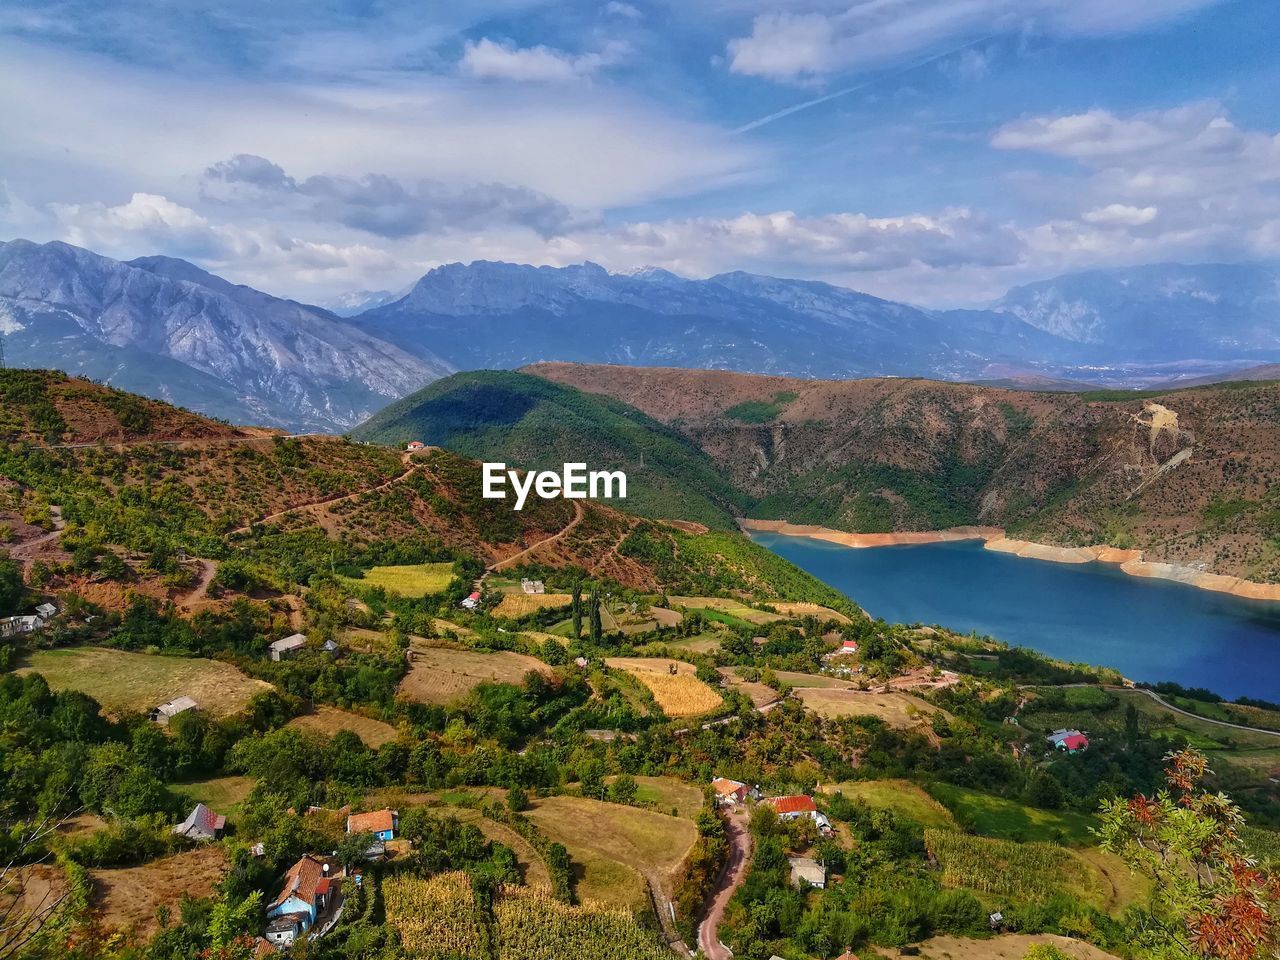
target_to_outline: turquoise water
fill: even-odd
[[[962,632],[976,631],[1013,645],[1025,646],[1057,658],[1116,668],[1131,679],[1152,682],[1171,680],[1189,687],[1204,687],[1226,697],[1249,696],[1280,702],[1280,602],[1251,601],[1170,582],[1129,577],[1113,566],[1096,563],[1075,565],[1021,558],[984,549],[980,541],[853,549],[807,538],[753,532],[752,539],[851,597],[872,615],[896,622],[937,624]]]

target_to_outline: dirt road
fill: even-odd
[[[412,462],[412,455],[407,453],[402,456],[402,463],[408,467],[403,473],[376,486],[351,493],[295,505],[265,516],[249,524],[231,531],[231,535],[249,533],[255,525],[266,524],[304,510],[326,507],[335,504],[356,499],[367,494],[380,492],[406,479],[418,469],[418,465]]]
[[[718,934],[725,910],[734,893],[744,880],[750,863],[752,846],[745,812],[735,812],[729,816],[727,830],[730,847],[729,857],[715,893],[708,907],[706,915],[698,927],[697,934],[698,947],[708,960],[731,960],[733,952],[720,942]]]
[[[560,531],[528,547],[516,554],[503,560],[495,562],[487,568],[486,573],[496,572],[515,563],[529,554],[543,547],[560,540],[566,536],[584,520],[585,513],[581,503],[576,500],[573,504],[575,512],[574,518]]]

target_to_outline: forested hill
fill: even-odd
[[[57,444],[109,442],[114,443],[143,439],[162,440],[189,440],[247,436],[244,431],[170,405],[54,371],[42,370],[0,370],[0,441],[23,440]]]
[[[502,461],[528,469],[560,469],[565,462],[587,462],[589,469],[623,470],[628,478],[627,510],[641,515],[688,520],[723,529],[732,527],[732,515],[744,508],[746,500],[721,474],[706,453],[678,431],[626,404],[522,373],[483,371],[458,374],[436,382],[390,406],[352,432],[355,438],[401,446],[416,438],[480,460]]]
[[[749,497],[748,515],[861,532],[932,529],[975,523],[1002,526],[1021,538],[1062,545],[1107,544],[1145,549],[1149,559],[1177,562],[1207,561],[1213,571],[1270,583],[1280,577],[1280,382],[1246,382],[1159,393],[1104,391],[1085,393],[1030,392],[924,380],[815,381],[708,371],[548,363],[525,368],[528,373],[630,404],[681,431],[704,451],[727,480]]]

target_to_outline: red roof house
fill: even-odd
[[[1076,733],[1063,738],[1059,744],[1059,749],[1064,749],[1071,753],[1082,751],[1087,749],[1089,745],[1088,739],[1081,733]]]
[[[816,812],[817,808],[812,797],[803,795],[769,798],[763,802],[771,806],[778,815],[784,815]]]

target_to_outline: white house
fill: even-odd
[[[826,833],[831,832],[831,825],[827,817],[818,810],[812,797],[804,795],[793,795],[765,799],[763,802],[774,810],[779,820],[784,822],[808,816],[818,827],[821,832]]]
[[[52,603],[46,602],[35,606],[36,614],[41,618],[46,621],[53,618],[58,612],[57,607]]]
[[[307,637],[299,632],[289,636],[273,642],[269,645],[270,660],[279,661],[290,658],[301,649],[305,648],[307,641]]]
[[[150,712],[150,719],[165,725],[174,717],[181,713],[197,708],[197,703],[190,696],[180,696],[168,702],[159,705]]]
[[[33,633],[43,628],[44,620],[36,615],[25,615],[23,616],[14,616],[0,619],[0,639]]]

